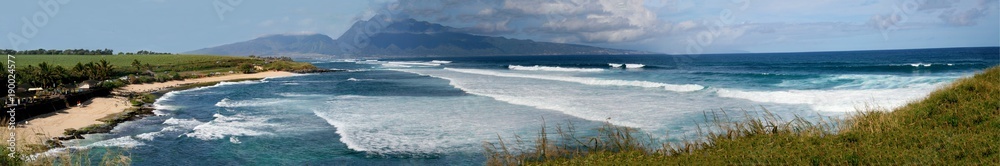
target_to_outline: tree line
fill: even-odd
[[[79,63],[69,69],[68,69],[58,65],[51,65],[46,62],[42,62],[36,66],[30,65],[23,68],[16,72],[16,76],[22,83],[26,83],[35,87],[51,88],[61,84],[70,83],[75,83],[76,81],[89,80],[105,80],[110,78],[114,74],[115,66],[111,64],[107,61],[103,59],[97,62]],[[2,66],[5,71],[7,66]]]
[[[67,49],[63,50],[49,49],[23,50],[19,51],[10,49],[0,49],[0,54],[9,55],[115,55],[114,50],[110,49],[96,49],[92,50],[88,49]],[[173,53],[157,52],[150,51],[144,50],[133,52],[118,52],[118,55],[169,55]]]
[[[1,49],[0,53],[12,55],[113,55],[114,51],[110,49],[97,49],[93,50],[85,49],[71,49],[59,50],[53,49],[45,50],[47,49],[27,50],[23,50],[19,51],[10,49]]]
[[[119,55],[125,54],[128,55],[163,55],[169,55],[173,53],[157,52],[155,52],[143,50],[141,50],[134,53],[125,53],[119,52]]]

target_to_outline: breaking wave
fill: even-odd
[[[562,67],[540,66],[538,65],[532,66],[508,65],[508,69],[512,70],[533,71],[546,71],[567,72],[600,72],[605,71],[604,69],[590,68],[574,68]]]

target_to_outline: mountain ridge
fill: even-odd
[[[371,20],[362,20],[357,22],[347,31],[336,39],[323,34],[272,34],[245,41],[190,51],[185,53],[198,54],[274,56],[308,56],[325,55],[341,58],[419,57],[450,56],[492,56],[515,55],[560,55],[583,54],[606,55],[629,54],[648,54],[652,52],[605,48],[584,45],[541,42],[530,40],[471,34],[457,31],[457,28],[411,19],[405,19],[393,21],[377,30],[365,29],[376,17]]]

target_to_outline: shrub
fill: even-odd
[[[98,86],[99,87],[110,89],[112,89],[122,87],[126,85],[125,82],[115,79],[117,80],[110,80],[101,82]]]

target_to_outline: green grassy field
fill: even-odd
[[[79,62],[83,63],[92,62],[96,62],[102,59],[106,59],[110,63],[116,66],[123,67],[129,67],[134,60],[138,60],[144,63],[148,63],[152,65],[170,65],[196,63],[221,61],[236,60],[249,60],[252,58],[246,57],[207,55],[16,55],[16,64],[21,67],[29,65],[36,65],[42,62],[46,62],[52,65],[58,65],[66,67],[71,67]]]
[[[21,68],[31,65],[35,66],[44,62],[50,65],[61,66],[68,69],[79,63],[97,62],[103,59],[116,67],[115,71],[120,74],[133,73],[139,72],[132,65],[133,61],[138,60],[142,65],[149,64],[152,68],[152,72],[162,72],[166,71],[181,72],[191,72],[200,73],[238,71],[237,66],[245,63],[261,65],[268,70],[278,70],[289,71],[305,69],[316,69],[311,64],[302,62],[285,62],[281,61],[265,64],[264,60],[247,57],[233,56],[207,55],[17,55],[15,59],[16,65]]]
[[[677,144],[662,144],[649,141],[631,129],[609,125],[599,130],[599,136],[587,138],[556,138],[581,141],[569,146],[557,143],[544,137],[536,143],[535,150],[513,155],[504,145],[486,144],[488,165],[809,165],[988,165],[1000,163],[1000,65],[972,77],[958,80],[951,85],[931,93],[927,98],[890,111],[875,108],[863,110],[845,119],[827,120],[819,122],[796,118],[790,121],[781,121],[772,116],[732,122],[721,120],[703,126],[721,130],[706,135],[706,141]]]

